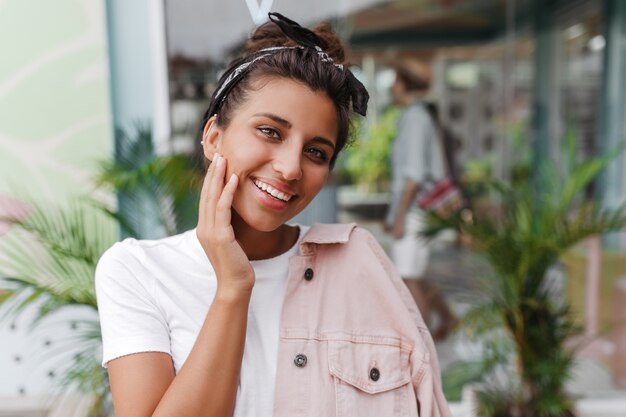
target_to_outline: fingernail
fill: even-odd
[[[234,174],[231,174],[229,181],[230,182],[234,182],[237,178],[236,174],[232,173]]]

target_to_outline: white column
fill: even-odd
[[[107,21],[111,83],[111,93],[113,120],[115,126],[131,132],[137,123],[146,124],[152,128],[154,144],[158,153],[166,153],[169,147],[168,141],[170,133],[169,98],[167,75],[167,67],[164,14],[163,2],[156,0],[107,0]]]

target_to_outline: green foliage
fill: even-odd
[[[338,162],[339,175],[346,176],[351,183],[369,185],[387,181],[390,177],[390,156],[391,144],[396,132],[396,123],[400,113],[399,108],[391,107],[382,114],[378,122],[366,128],[361,126],[359,134],[356,135],[358,139],[346,149]]]
[[[595,157],[581,162],[576,161],[573,140],[571,136],[566,143],[568,159],[560,170],[547,165],[535,176],[534,181],[507,183],[492,180],[484,184],[497,205],[496,215],[484,215],[474,207],[470,207],[471,216],[465,211],[446,219],[431,214],[425,236],[433,236],[445,228],[452,228],[472,238],[476,249],[490,264],[493,274],[487,278],[485,289],[488,299],[487,303],[471,311],[465,321],[476,334],[484,334],[495,327],[504,329],[513,346],[513,354],[498,359],[502,364],[512,360],[519,382],[517,390],[507,389],[508,394],[487,385],[481,398],[485,401],[482,416],[506,415],[558,417],[568,414],[573,404],[564,391],[565,381],[570,377],[574,352],[566,347],[565,341],[580,331],[572,321],[567,303],[556,302],[553,292],[546,279],[547,270],[569,249],[582,240],[591,236],[626,228],[626,205],[615,209],[606,209],[583,199],[585,189],[599,174],[622,148],[606,156]],[[487,373],[479,380],[485,385],[491,374]],[[484,368],[492,358],[486,357]],[[503,415],[503,407],[509,411]]]
[[[446,399],[450,401],[458,402],[462,400],[462,392],[464,387],[480,380],[485,372],[485,366],[483,361],[458,361],[448,366],[442,377],[442,384]]]
[[[482,358],[469,361],[458,361],[451,364],[445,369],[442,378],[444,393],[449,401],[461,401],[461,393],[466,385],[479,385],[485,390],[497,387],[502,389],[505,385],[510,392],[513,381],[509,378],[502,379],[502,375],[506,375],[511,367],[511,356],[514,351],[514,345],[508,334],[502,331],[498,323],[498,315],[494,313],[491,305],[484,304],[469,312],[463,319],[463,328],[469,340],[475,341],[480,340],[482,347]]]
[[[151,132],[145,127],[137,126],[136,136],[129,136],[123,131],[118,129],[116,137],[116,155],[114,161],[101,163],[101,173],[97,176],[97,183],[108,187],[117,193],[124,218],[118,218],[125,231],[131,236],[147,238],[156,238],[176,234],[194,227],[197,222],[197,202],[199,198],[198,173],[189,157],[182,155],[156,156],[151,137]],[[146,218],[151,221],[146,225]]]
[[[156,156],[153,150],[150,131],[140,128],[133,137],[119,131],[116,162],[104,163],[97,182],[108,187],[126,200],[124,210],[114,211],[98,200],[87,197],[67,205],[56,206],[47,202],[31,202],[31,213],[24,219],[15,218],[1,219],[10,222],[15,229],[1,241],[0,276],[4,277],[4,284],[0,291],[0,304],[4,319],[17,317],[29,306],[36,309],[37,315],[32,324],[33,329],[55,313],[71,306],[82,306],[93,312],[94,319],[75,323],[77,332],[72,338],[71,347],[77,350],[72,361],[61,376],[63,389],[77,389],[93,395],[94,401],[90,416],[105,416],[111,410],[110,393],[106,371],[100,366],[101,338],[99,322],[96,317],[97,306],[94,282],[95,268],[100,257],[118,238],[119,228],[134,237],[143,238],[154,231],[142,229],[143,217],[149,216],[158,230],[169,235],[196,226],[198,193],[194,181],[199,174],[183,155]]]
[[[508,175],[511,180],[511,185],[523,184],[529,181],[531,168],[531,149],[525,138],[524,132],[528,127],[522,123],[516,125],[511,128],[509,135],[506,136],[511,148],[511,160]],[[469,159],[465,164],[463,178],[464,176],[464,190],[472,197],[477,198],[485,195],[489,191],[484,185],[492,180],[490,179],[494,174],[494,166],[497,160],[500,156],[494,151],[490,151],[480,158]]]

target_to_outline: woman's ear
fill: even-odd
[[[212,160],[215,153],[219,151],[222,134],[222,130],[218,127],[216,121],[217,115],[212,115],[206,123],[203,130],[202,141],[203,151],[204,155],[208,160]]]

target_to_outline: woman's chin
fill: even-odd
[[[267,215],[237,215],[239,222],[235,221],[234,220],[233,225],[236,229],[236,224],[239,223],[257,231],[262,232],[269,233],[278,230],[281,226],[285,224],[287,220],[283,219],[274,219]]]

